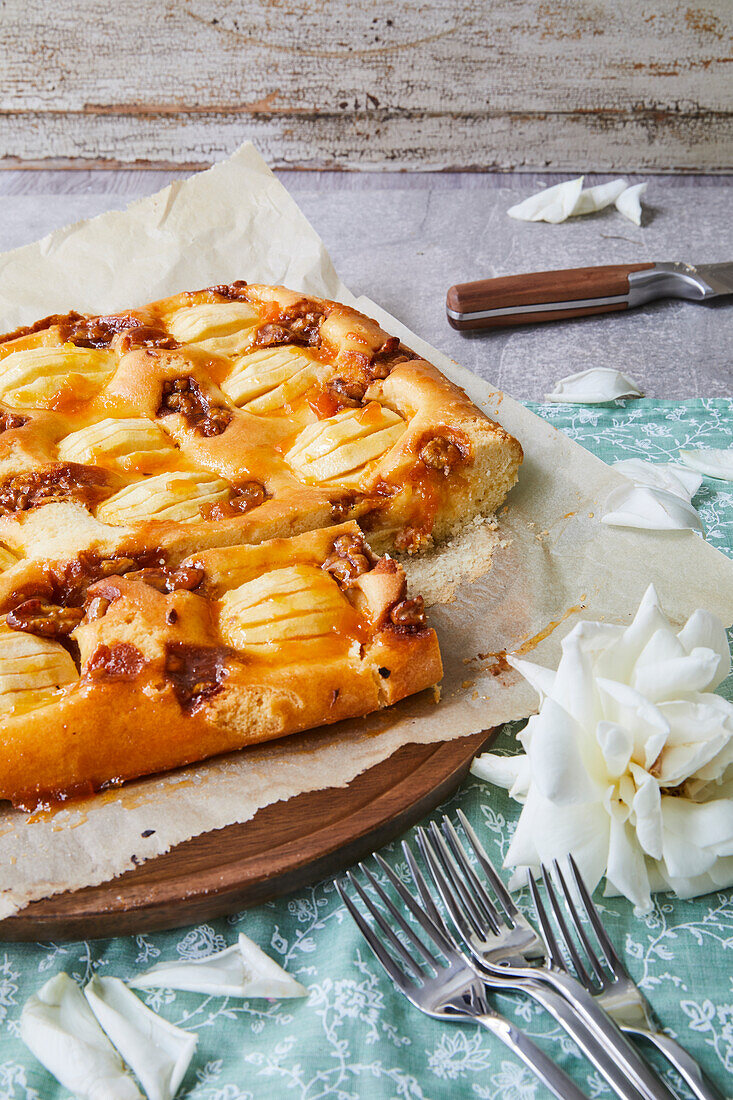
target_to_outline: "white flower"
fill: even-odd
[[[540,709],[518,736],[526,753],[511,758],[486,754],[474,760],[473,773],[508,789],[524,805],[504,863],[509,867],[534,869],[572,852],[591,890],[606,875],[606,894],[624,893],[642,913],[651,908],[651,891],[670,889],[686,898],[733,884],[733,705],[712,692],[730,672],[730,654],[723,624],[709,612],[697,609],[677,634],[663,613],[651,585],[629,627],[581,621],[564,639],[557,672],[509,656],[508,660],[540,694]],[[511,886],[522,885],[524,874],[515,874]]]

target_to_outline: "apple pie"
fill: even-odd
[[[349,307],[278,288],[237,282],[179,295],[111,316],[52,316],[0,339],[0,718],[3,722],[0,797],[26,805],[100,787],[374,710],[437,683],[442,669],[435,633],[426,625],[421,598],[408,594],[402,565],[385,551],[415,554],[453,534],[476,515],[495,511],[516,479],[523,452],[516,440],[474,406],[464,392],[372,321]]]

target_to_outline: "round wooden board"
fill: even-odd
[[[466,776],[472,758],[495,732],[489,731],[431,745],[408,745],[353,780],[347,787],[320,790],[263,808],[250,821],[200,835],[112,881],[31,903],[16,915],[0,922],[0,940],[54,942],[133,934],[201,922],[270,900],[344,869],[397,836],[443,801]]]

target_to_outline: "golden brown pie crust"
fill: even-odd
[[[522,447],[438,371],[352,308],[285,289],[237,283],[183,294],[111,317],[55,316],[0,339],[0,628],[0,796],[25,804],[146,774],[376,709],[436,683],[442,674],[437,642],[417,599],[408,598],[401,566],[369,548],[415,553],[452,533],[478,513],[495,511],[516,479]]]

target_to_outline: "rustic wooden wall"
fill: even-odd
[[[462,169],[733,170],[733,0],[407,0],[353,3],[345,0],[105,0],[0,0],[0,165],[75,163],[197,165],[211,162],[250,137],[273,165],[301,167]]]

